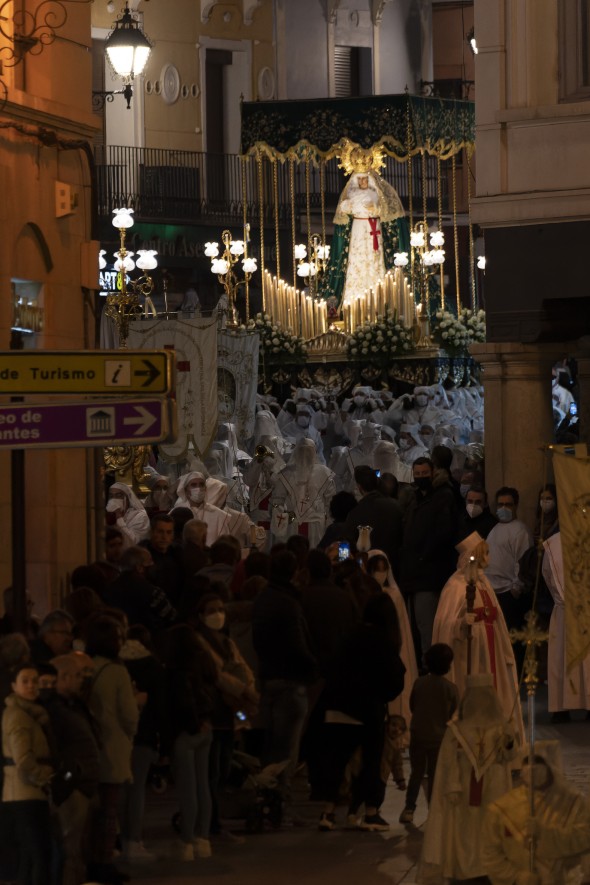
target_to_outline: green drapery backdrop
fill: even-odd
[[[289,158],[300,160],[308,158],[315,162],[337,156],[343,139],[347,139],[364,148],[381,146],[386,153],[401,161],[412,155],[424,152],[442,159],[447,159],[475,142],[474,102],[402,94],[359,98],[253,102],[243,102],[242,107],[242,154],[261,154],[284,161]]]

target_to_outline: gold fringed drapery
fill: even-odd
[[[326,160],[340,156],[343,140],[351,141],[364,149],[381,147],[384,153],[402,162],[410,155],[425,153],[445,160],[456,154],[465,146],[475,142],[474,103],[465,101],[400,94],[365,98],[259,102],[242,102],[242,153],[277,157],[282,162],[290,158],[298,162],[307,157],[317,166],[321,158]]]
[[[265,264],[264,247],[264,185],[262,155],[258,155],[257,160],[258,188],[259,217],[260,239],[260,255],[259,268],[263,279],[264,277]],[[265,312],[264,285],[262,291],[262,305],[263,313]]]

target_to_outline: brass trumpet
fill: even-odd
[[[254,457],[257,462],[262,463],[265,458],[274,458],[275,456],[273,452],[268,448],[264,445],[260,444],[256,446],[255,451]]]

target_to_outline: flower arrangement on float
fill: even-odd
[[[282,328],[281,324],[273,322],[271,317],[267,314],[258,313],[254,319],[250,319],[247,325],[239,327],[244,330],[258,332],[260,337],[260,362],[265,362],[277,364],[299,364],[307,361],[307,349],[304,339]]]
[[[415,350],[415,342],[412,329],[404,326],[398,318],[396,311],[391,312],[387,308],[385,314],[377,316],[376,322],[366,322],[356,328],[347,341],[347,354],[349,359],[358,361],[386,363],[394,356],[406,355]]]
[[[443,310],[437,310],[431,320],[430,329],[430,335],[437,345],[452,355],[462,355],[467,354],[469,344],[476,342],[485,342],[485,311],[461,308],[458,317],[449,311]]]

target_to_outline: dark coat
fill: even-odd
[[[411,595],[418,592],[440,592],[456,567],[457,555],[454,545],[456,540],[456,511],[453,491],[446,482],[435,482],[431,490],[425,494],[419,490],[415,490],[414,495],[408,506],[405,516],[401,565],[400,588],[405,595]]]
[[[284,679],[300,684],[310,684],[317,678],[316,660],[311,649],[311,642],[308,628],[301,605],[291,584],[272,582],[257,596],[253,608],[253,637],[254,647],[259,659],[259,677],[261,681],[276,679]]]
[[[164,629],[172,625],[176,618],[176,612],[162,589],[134,572],[128,571],[122,574],[105,589],[105,603],[109,606],[117,608],[125,612],[130,625],[141,624],[152,632]]]
[[[76,697],[67,697],[57,694],[46,706],[55,742],[56,752],[55,765],[60,781],[60,797],[63,802],[75,788],[90,799],[96,792],[99,780],[99,726],[82,700]],[[73,776],[64,778],[69,772]]]
[[[172,544],[164,554],[153,547],[150,541],[145,541],[140,544],[151,553],[154,564],[153,569],[150,569],[152,582],[162,589],[173,606],[177,607],[182,594],[185,581],[182,550]]]
[[[359,619],[357,606],[352,596],[344,589],[328,580],[312,583],[302,591],[302,606],[309,630],[312,648],[317,659],[320,675],[326,678],[333,674],[333,669],[345,644],[350,638],[357,626]]]
[[[122,648],[120,657],[127,669],[136,689],[147,694],[147,702],[140,712],[138,727],[134,740],[134,745],[148,747],[158,751],[161,756],[168,756],[170,746],[170,735],[168,713],[166,676],[162,665],[138,640],[128,640]]]
[[[327,684],[322,701],[324,709],[339,711],[369,726],[377,728],[384,722],[387,704],[400,695],[404,688],[405,668],[393,643],[383,629],[364,623],[357,628],[344,647],[334,671],[334,676]]]
[[[347,516],[346,525],[356,542],[358,535],[358,526],[371,526],[371,548],[383,550],[386,554],[396,576],[399,569],[399,553],[402,537],[402,510],[400,505],[396,500],[386,496],[378,491],[373,491],[366,494]]]

